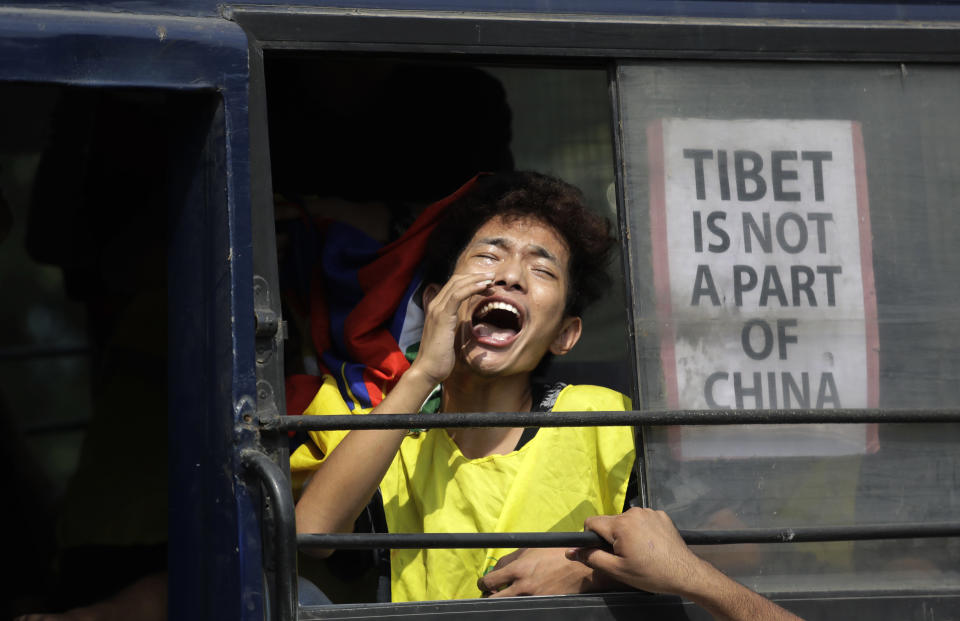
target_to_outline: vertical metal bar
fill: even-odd
[[[608,68],[608,80],[610,96],[612,127],[612,141],[614,148],[615,178],[619,237],[621,253],[621,267],[624,277],[628,341],[632,382],[632,397],[635,408],[644,409],[647,392],[646,375],[640,372],[639,350],[634,322],[640,297],[636,294],[632,266],[630,219],[626,209],[625,188],[625,172],[620,109],[619,64],[614,60]],[[646,477],[645,446],[645,429],[642,425],[634,427],[635,457],[634,469],[638,487],[638,493],[641,507],[649,507],[649,501]]]
[[[294,504],[284,471],[273,461],[263,453],[252,449],[241,450],[241,459],[244,465],[256,473],[273,506],[275,527],[275,539],[274,544],[276,569],[275,592],[277,600],[276,610],[280,621],[296,621],[298,612],[296,553],[297,548]]]
[[[249,39],[249,132],[250,148],[252,251],[254,274],[254,303],[261,316],[270,315],[272,320],[268,325],[257,324],[256,341],[257,409],[259,418],[286,414],[285,404],[283,356],[284,326],[281,310],[281,296],[277,261],[276,228],[273,197],[263,51],[258,41]],[[267,447],[268,452],[281,460],[286,459],[287,443],[284,437]]]
[[[256,418],[260,421],[275,419],[285,413],[283,354],[284,326],[281,313],[281,300],[277,261],[276,231],[269,151],[266,90],[262,47],[256,39],[249,37],[249,115],[251,216],[255,328],[256,374]],[[289,461],[288,438],[286,434],[258,434],[255,438],[257,448],[277,463],[284,464]],[[269,546],[277,544],[267,531],[274,527],[272,513],[264,512],[261,527],[264,540],[263,555],[267,558],[276,558],[278,553]],[[263,563],[267,584],[276,584],[281,578],[278,574],[287,569]],[[285,485],[289,490],[289,472],[284,470]],[[273,606],[276,615],[276,601]]]

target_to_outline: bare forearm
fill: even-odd
[[[681,594],[708,611],[719,621],[802,621],[800,618],[726,576],[704,560],[698,577],[690,582],[690,586]]]
[[[296,506],[297,533],[338,532],[351,532],[354,521],[370,500],[398,449],[405,433],[401,430],[354,430],[349,433],[312,476]]]
[[[727,577],[708,562],[695,555],[686,545],[666,512],[643,508],[633,508],[619,516],[595,516],[586,520],[585,527],[597,533],[612,545],[612,553],[598,548],[583,548],[568,551],[568,557],[609,574],[624,583],[646,591],[679,595],[691,600],[704,608],[720,621],[801,621],[796,616]]]
[[[402,430],[354,430],[349,433],[325,460],[312,477],[296,507],[297,532],[349,532],[358,515],[369,502],[397,452],[406,432]],[[433,387],[427,379],[420,376],[414,369],[410,369],[391,392],[373,412],[386,414],[415,412]]]

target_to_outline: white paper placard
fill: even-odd
[[[661,351],[668,406],[686,409],[818,409],[878,406],[878,341],[870,227],[863,147],[859,124],[851,121],[662,119],[648,127],[648,153],[651,170],[651,229],[658,318],[661,330]],[[753,428],[745,435],[742,427],[684,427],[675,438],[674,451],[683,459],[799,455],[841,455],[863,453],[876,449],[876,425],[817,425]]]

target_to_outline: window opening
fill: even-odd
[[[957,184],[952,105],[960,87],[955,66],[675,63],[624,63],[618,71],[628,212],[633,232],[634,282],[642,300],[635,317],[648,388],[646,407],[762,409],[864,407],[926,409],[957,406],[956,326],[952,310],[959,264],[953,240],[959,222],[950,206]],[[693,528],[916,521],[933,521],[957,514],[958,425],[882,425],[859,428],[807,426],[765,432],[756,428],[713,430],[651,428],[646,445],[651,504],[676,515],[677,523]],[[958,550],[956,540],[843,542],[708,551],[709,559],[757,589],[870,589],[955,583]]]
[[[167,227],[170,205],[183,206],[177,195],[181,178],[170,162],[190,167],[176,142],[187,132],[184,120],[207,109],[208,95],[127,89],[99,89],[4,83],[0,93],[10,107],[0,122],[0,189],[4,198],[0,214],[0,275],[5,287],[0,355],[0,412],[16,501],[4,515],[12,537],[9,557],[18,566],[5,615],[62,611],[102,601],[146,576],[163,576],[167,565],[168,461],[167,422]],[[158,603],[166,600],[165,577],[161,590],[154,590]]]
[[[303,226],[304,218],[345,222],[362,231],[370,244],[390,242],[429,204],[451,193],[479,171],[532,170],[554,175],[581,187],[590,206],[615,223],[616,209],[608,75],[604,68],[563,69],[525,66],[439,62],[393,58],[317,56],[270,53],[265,58],[272,173],[275,193],[284,311],[291,337],[285,345],[287,377],[320,373],[304,292],[310,288],[311,267],[316,263],[315,228]],[[601,384],[626,393],[632,393],[619,258],[613,258],[610,271],[614,284],[585,318],[586,332],[572,353],[547,365],[543,380]],[[329,589],[335,602],[374,600],[370,580],[366,593],[348,584],[358,574],[376,574],[343,550],[334,556],[342,583],[301,555],[301,571]],[[288,380],[287,400],[290,413],[306,405],[292,391]]]

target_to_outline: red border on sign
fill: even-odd
[[[659,323],[661,365],[663,370],[668,409],[675,409],[679,407],[678,385],[675,352],[675,331],[672,319],[671,288],[670,288],[665,188],[665,171],[663,145],[663,128],[662,121],[658,120],[648,124],[647,132],[650,202],[650,226],[653,268],[657,315]]]
[[[859,226],[860,255],[864,301],[867,378],[867,408],[879,408],[879,338],[876,289],[874,279],[872,241],[872,233],[870,220],[869,199],[864,148],[861,123],[853,120],[851,127]],[[879,450],[878,424],[868,424],[867,428],[866,449],[869,454]]]
[[[647,140],[650,195],[650,225],[654,284],[660,336],[660,352],[667,406],[672,409],[679,409],[679,394],[675,347],[675,328],[672,315],[666,208],[666,182],[663,119],[649,123],[647,130]],[[861,273],[863,292],[866,354],[867,408],[879,408],[879,337],[876,289],[874,279],[872,241],[866,163],[861,124],[857,121],[850,121],[859,231]],[[878,424],[865,424],[865,452],[872,453],[879,449]],[[669,442],[674,459],[683,460],[682,449],[681,428],[673,426],[668,431]]]

